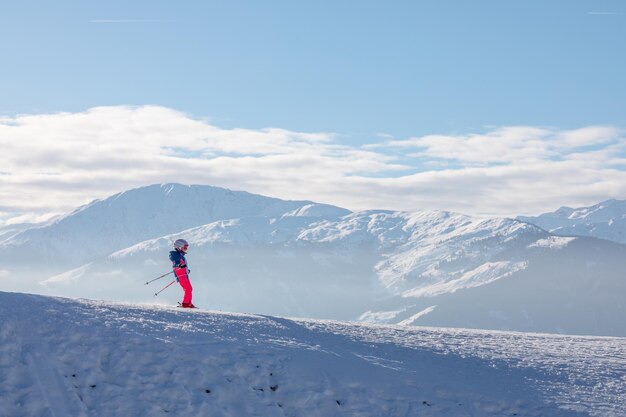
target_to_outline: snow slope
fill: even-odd
[[[320,416],[433,416],[626,417],[626,339],[620,338],[583,337],[444,329],[364,325],[216,312],[182,310],[164,306],[130,305],[54,298],[14,293],[0,293],[0,417],[103,416]]]
[[[487,284],[526,267],[522,252],[518,258],[513,257],[495,263],[491,261],[501,253],[517,246],[524,247],[526,243],[535,241],[546,236],[543,231],[533,226],[510,219],[482,219],[445,211],[396,212],[383,211],[366,211],[351,214],[335,220],[319,222],[301,233],[299,238],[308,241],[332,244],[344,248],[374,246],[380,256],[380,260],[374,267],[379,280],[384,287],[389,289],[395,294],[407,297],[432,296]]]
[[[574,208],[562,207],[554,212],[529,217],[520,215],[518,219],[538,226],[552,233],[563,236],[589,236],[613,241],[622,244],[626,243],[626,200],[608,200],[589,207]]]

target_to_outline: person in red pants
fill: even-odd
[[[170,252],[169,257],[172,262],[176,278],[184,292],[183,300],[181,306],[184,308],[196,308],[192,302],[192,293],[193,289],[189,279],[189,271],[185,256],[189,246],[188,242],[183,239],[179,239],[174,242],[174,250]]]

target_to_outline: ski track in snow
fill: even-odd
[[[369,325],[178,309],[164,306],[147,306],[0,293],[0,417],[43,416],[202,416],[439,416],[626,417],[626,339],[485,331]]]

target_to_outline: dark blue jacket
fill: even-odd
[[[188,268],[188,264],[187,263],[183,252],[176,250],[169,252],[169,258],[172,262],[173,266],[173,268],[183,268],[187,269]]]

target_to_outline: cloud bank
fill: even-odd
[[[341,144],[335,134],[320,132],[298,132],[277,128],[257,129],[224,129],[172,109],[155,106],[114,106],[93,108],[83,112],[0,117],[0,223],[43,219],[51,213],[62,213],[87,202],[130,188],[161,182],[214,185],[289,199],[310,199],[354,209],[383,208],[406,210],[435,209],[458,211],[469,214],[508,216],[553,210],[563,204],[575,205],[592,204],[607,198],[626,198],[626,140],[623,130],[610,126],[590,126],[568,131],[548,128],[523,126],[495,128],[485,133],[466,135],[432,135],[399,140],[383,136],[376,145],[352,146]]]

